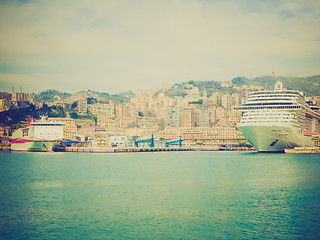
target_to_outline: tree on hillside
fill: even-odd
[[[245,77],[240,76],[242,77],[237,77],[232,79],[232,84],[237,85],[242,85],[246,84],[246,82],[247,78]]]

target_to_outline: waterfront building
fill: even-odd
[[[181,135],[181,129],[179,128],[166,128],[162,131],[160,131],[157,133],[157,137],[159,138],[170,139],[178,139]]]
[[[109,137],[108,133],[106,129],[99,126],[98,125],[95,129],[92,141],[92,145],[98,147],[105,147],[109,146]]]
[[[78,129],[78,134],[80,135],[89,136],[93,136],[94,132],[95,132],[96,126],[83,126]]]
[[[167,128],[157,133],[157,137],[169,140],[179,139],[181,137],[186,140],[193,140],[197,142],[201,141],[199,140],[205,141],[209,140],[219,142],[229,142],[234,141],[232,142],[246,141],[240,131],[235,128],[237,127],[219,127],[199,128],[192,127],[194,128]]]
[[[0,138],[8,138],[11,134],[11,128],[8,126],[0,126]]]
[[[138,136],[142,136],[146,135],[146,130],[142,128],[138,127],[129,127],[125,129],[125,134],[128,136],[133,137]]]
[[[199,128],[195,128],[193,127],[191,128],[181,129],[181,135],[183,139],[188,140],[194,140],[203,139],[204,137],[204,133],[203,129]]]
[[[124,135],[112,135],[110,136],[109,137],[109,147],[114,148],[124,148],[133,147],[132,139],[130,142],[130,138],[128,136]]]
[[[109,135],[125,135],[126,133],[126,129],[124,128],[117,127],[119,128],[111,128],[107,129],[106,127],[106,129]]]

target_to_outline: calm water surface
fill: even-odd
[[[18,153],[2,152],[0,156],[0,239],[320,239],[320,155],[261,154],[245,152],[176,152],[108,154],[78,153]]]

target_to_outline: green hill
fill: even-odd
[[[289,77],[267,76],[257,77],[253,79],[247,80],[249,79],[246,80],[247,84],[253,85],[260,86],[264,87],[264,89],[273,89],[275,84],[277,81],[281,81],[283,83],[284,87],[290,90],[297,90],[301,91],[305,93],[309,96],[320,96],[320,75],[316,75],[314,76],[302,78],[300,77]]]
[[[48,102],[52,102],[66,99],[66,98],[71,96],[71,94],[67,93],[64,92],[64,93],[54,90],[48,90],[40,93],[36,94],[33,96],[37,101],[45,103]]]
[[[222,86],[221,82],[213,81],[199,81],[193,80],[173,85],[169,90],[165,92],[165,95],[170,97],[179,96],[183,96],[187,95],[187,90],[191,88],[189,86],[198,87],[200,93],[203,94],[203,91],[206,90],[208,96],[211,96],[213,92],[227,93],[231,94],[237,91],[234,87],[244,85],[244,84],[263,87],[265,90],[274,89],[275,84],[277,81],[281,81],[284,87],[290,90],[298,90],[304,92],[308,96],[320,96],[320,74],[315,76],[305,77],[306,78],[298,77],[292,77],[270,76],[265,76],[257,77],[252,79],[248,79],[245,77],[236,77],[230,81],[230,86],[226,87]],[[155,94],[155,97],[162,91],[161,90]]]
[[[45,103],[57,101],[62,100],[62,101],[72,96],[75,96],[79,98],[92,98],[100,100],[98,101],[113,100],[121,102],[129,102],[130,100],[134,95],[131,91],[129,91],[122,93],[116,94],[112,94],[97,92],[89,90],[84,90],[77,93],[73,95],[69,93],[61,92],[54,90],[49,90],[36,94],[32,95],[31,97],[35,98],[37,101]]]

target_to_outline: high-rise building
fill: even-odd
[[[221,106],[221,94],[218,92],[214,92],[210,98],[209,99],[212,103],[212,104],[217,106]]]
[[[222,105],[222,106],[226,108],[227,109],[231,108],[233,104],[232,97],[230,94],[225,94],[221,97]]]
[[[198,108],[197,117],[197,126],[200,127],[210,127],[211,125],[211,113],[210,109],[206,108],[200,108],[199,110]]]
[[[186,108],[181,111],[180,124],[181,127],[195,127],[195,112],[193,108]]]
[[[85,98],[81,98],[83,99],[79,99],[77,102],[77,111],[80,113],[87,113],[88,107],[87,103],[87,99]]]
[[[165,109],[165,116],[164,120],[165,128],[168,127],[172,127],[176,128],[180,127],[180,108],[177,108],[169,107]]]
[[[238,93],[234,93],[233,95],[232,93],[233,105],[234,106],[239,106],[241,103],[241,99],[239,94]]]

